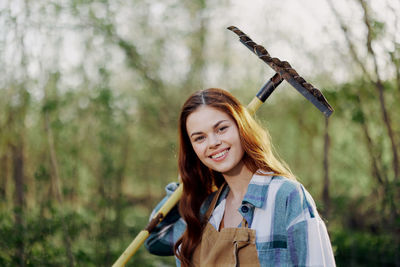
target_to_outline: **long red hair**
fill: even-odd
[[[200,214],[200,208],[205,199],[212,191],[213,184],[220,188],[224,181],[222,174],[206,167],[198,158],[193,149],[191,142],[187,133],[186,124],[188,116],[198,108],[204,105],[215,108],[227,114],[234,120],[238,127],[242,146],[245,152],[243,157],[243,161],[247,168],[254,173],[258,170],[262,170],[272,172],[276,175],[281,175],[291,179],[295,179],[289,168],[274,155],[272,146],[268,132],[259,125],[252,117],[244,106],[232,95],[228,92],[221,89],[212,88],[204,90],[198,91],[191,95],[183,105],[179,120],[179,153],[178,164],[181,181],[183,184],[183,194],[179,204],[180,213],[187,224],[186,230],[182,236],[175,245],[175,254],[181,262],[182,266],[190,266],[191,257],[196,247],[199,243],[201,239],[202,232],[207,222]]]

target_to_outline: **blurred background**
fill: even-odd
[[[276,150],[313,196],[328,228],[338,266],[400,266],[400,104],[400,2],[395,0],[344,0],[218,1],[82,0],[2,0],[0,4],[0,266],[110,266],[146,224],[152,208],[163,198],[165,184],[177,180],[177,120],[181,105],[193,91],[216,86],[228,90],[246,105],[274,72],[239,42],[237,36],[225,28],[235,25],[268,50],[271,55],[287,61],[309,82],[321,90],[335,110],[329,120],[285,81],[259,110],[256,117],[270,132]],[[142,247],[129,262],[128,266],[174,266],[174,258],[152,256]]]

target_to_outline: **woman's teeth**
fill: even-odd
[[[225,155],[228,151],[228,149],[225,150],[217,154],[211,156],[212,159],[213,157],[213,159],[221,157]]]

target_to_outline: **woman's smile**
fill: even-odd
[[[225,148],[227,149],[224,149],[220,152],[216,152],[211,155],[210,158],[211,158],[215,161],[221,161],[225,159],[226,158],[229,151],[229,148]]]

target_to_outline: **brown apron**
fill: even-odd
[[[224,228],[218,231],[208,222],[203,232],[201,241],[195,250],[192,259],[193,266],[199,267],[220,266],[239,266],[258,267],[260,266],[257,253],[255,241],[256,239],[256,231],[248,228],[247,222],[243,217],[241,227],[237,228]],[[219,190],[213,200],[206,214],[207,221],[208,221],[214,209],[219,197],[225,186],[224,184]]]

